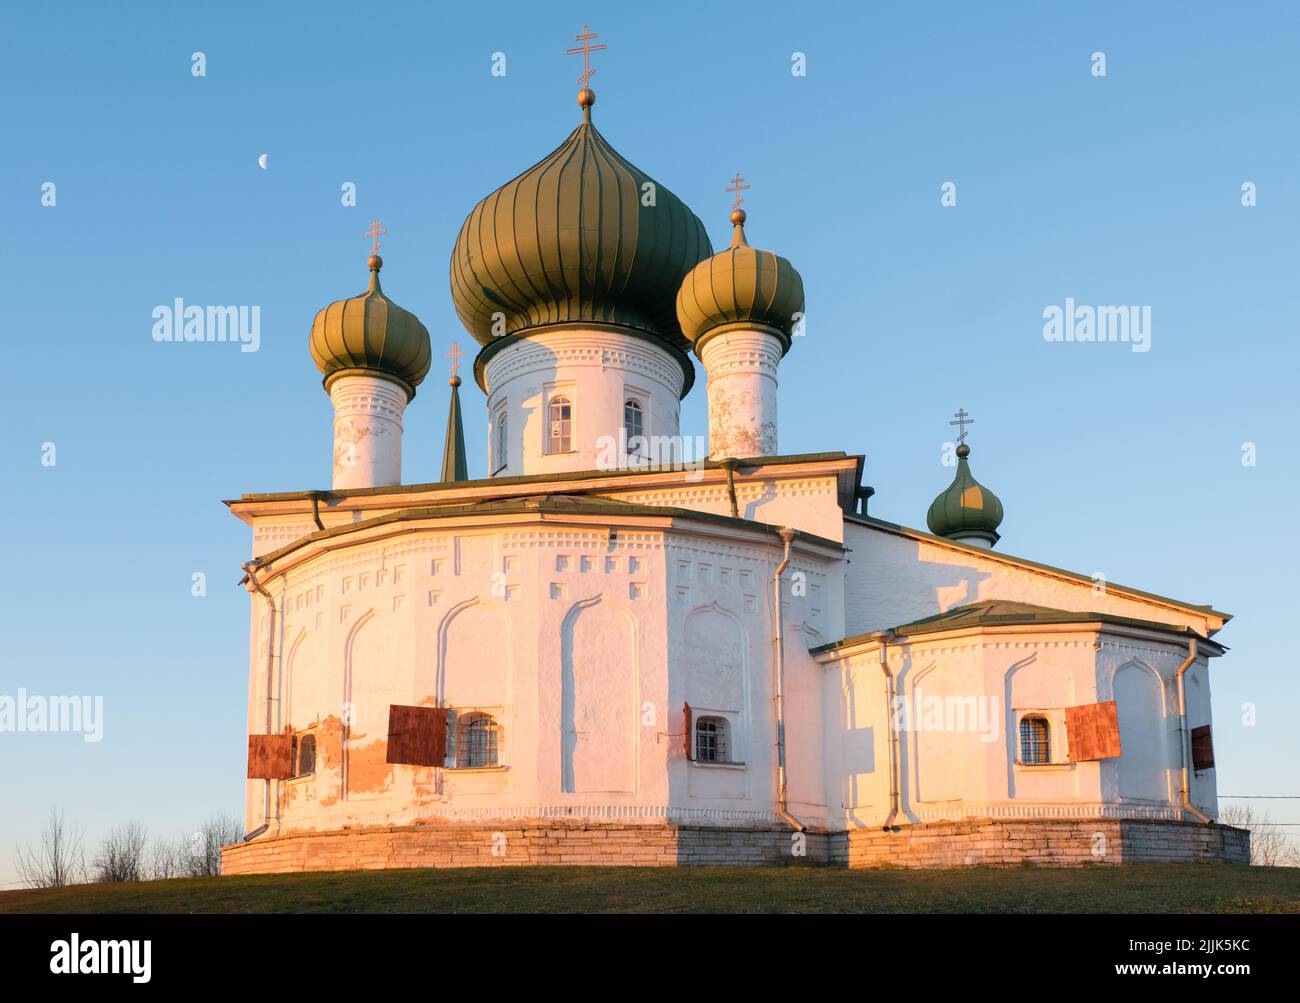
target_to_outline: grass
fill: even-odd
[[[547,867],[388,870],[252,876],[76,886],[0,893],[0,913],[535,913],[685,913],[701,911],[739,913],[1300,913],[1300,869],[1170,864],[1073,869],[1019,868],[974,868],[955,870],[849,870],[824,867],[755,868],[721,867],[672,869]]]

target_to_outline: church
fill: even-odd
[[[593,124],[589,32],[583,29],[580,122],[557,149],[472,207],[451,249],[450,284],[459,320],[478,347],[471,376],[485,397],[489,477],[468,479],[456,346],[442,468],[402,476],[402,422],[430,370],[433,351],[426,326],[382,287],[377,223],[366,291],[321,308],[310,330],[310,351],[334,410],[331,488],[245,495],[226,504],[251,530],[248,708],[247,836],[222,851],[224,874],[424,866],[782,864],[923,867],[1023,863],[1066,865],[1248,860],[1248,833],[1218,824],[1209,673],[1228,614],[1000,552],[1001,500],[975,478],[962,410],[953,475],[925,514],[870,512],[861,454],[781,454],[777,379],[783,357],[797,347],[805,307],[802,277],[790,260],[752,243],[737,174],[728,245],[715,253],[705,224],[665,186],[622,157]],[[707,442],[682,434],[678,405],[691,390],[708,396]]]

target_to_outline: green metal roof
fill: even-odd
[[[676,311],[683,333],[694,345],[697,356],[711,332],[731,324],[756,325],[773,328],[783,336],[783,350],[788,350],[796,316],[804,311],[804,289],[801,277],[788,260],[770,251],[750,247],[745,237],[743,209],[733,213],[734,231],[731,247],[697,264],[682,282],[676,298]]]
[[[1002,503],[992,491],[977,482],[971,473],[967,458],[970,449],[963,444],[958,450],[958,467],[952,483],[934,499],[927,513],[927,523],[932,533],[947,537],[975,537],[987,540],[991,544],[996,544],[1000,537],[997,530],[1004,516]]]
[[[647,467],[621,470],[595,470],[482,478],[455,483],[432,482],[363,488],[242,494],[238,499],[228,499],[223,502],[228,506],[243,502],[261,502],[349,498],[482,487],[505,486],[633,477],[659,473],[681,473],[680,468],[665,468]],[[748,458],[737,463],[739,469],[855,459],[859,480],[864,459],[861,455],[832,451],[828,452]],[[700,465],[705,469],[724,469],[728,460],[706,460]]]
[[[618,517],[664,517],[725,526],[778,536],[780,527],[756,521],[674,507],[643,505],[605,498],[582,496],[545,494],[464,504],[410,508],[368,519],[315,531],[256,559],[259,566],[271,563],[308,543],[336,537],[371,528],[412,520],[531,514]],[[839,551],[844,549],[841,543],[797,530],[795,538]]]
[[[368,371],[391,377],[401,384],[411,399],[430,368],[431,351],[428,331],[415,315],[394,303],[382,293],[379,276],[383,260],[376,255],[370,258],[370,283],[365,293],[332,303],[316,314],[310,336],[310,352],[327,385],[333,376],[346,371]]]
[[[451,390],[450,409],[444,449],[441,480],[444,484],[468,481],[467,464],[463,428],[458,390],[461,380],[454,375],[450,381]]]
[[[1222,652],[1222,646],[1185,626],[1094,611],[1078,612],[1014,601],[993,599],[970,604],[883,630],[867,632],[810,649],[814,653],[827,652],[873,639],[885,634],[908,638],[977,627],[1036,626],[1098,623],[1141,628],[1197,637]]]
[[[642,329],[684,349],[689,347],[679,327],[673,303],[682,278],[712,250],[704,225],[681,200],[615,151],[585,115],[584,120],[554,152],[479,202],[467,217],[456,240],[450,263],[451,293],[458,314],[466,329],[482,346],[520,330],[573,322],[604,323]]]

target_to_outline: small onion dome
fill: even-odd
[[[615,324],[641,330],[686,350],[672,303],[682,277],[712,251],[704,225],[680,199],[617,153],[591,123],[590,108],[595,96],[586,88],[579,97],[585,119],[557,150],[479,202],[470,212],[457,237],[450,261],[451,293],[460,321],[481,346],[516,332],[548,325],[583,323]]]
[[[677,293],[676,312],[683,334],[694,344],[697,356],[707,335],[725,325],[739,324],[747,326],[760,325],[775,329],[781,335],[784,350],[788,352],[792,330],[804,308],[804,290],[801,276],[788,260],[770,251],[753,248],[747,242],[744,231],[745,211],[737,207],[731,215],[734,231],[730,247],[700,263],[686,276]]]
[[[324,376],[327,389],[333,377],[343,372],[366,373],[384,376],[400,384],[406,391],[409,399],[415,397],[415,389],[427,374],[432,359],[429,332],[415,315],[389,300],[381,290],[379,275],[383,262],[377,254],[369,257],[370,279],[368,290],[363,294],[332,303],[316,314],[310,337],[310,350],[316,364]]]
[[[957,447],[958,467],[953,483],[932,502],[927,515],[927,522],[931,533],[954,539],[973,538],[985,540],[992,546],[1000,539],[997,529],[1004,517],[1003,505],[994,493],[976,481],[970,471],[967,458],[970,452],[970,447],[963,443]]]

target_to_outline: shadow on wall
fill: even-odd
[[[862,545],[862,537],[858,535],[856,547],[853,537],[845,541],[851,548],[850,563],[867,564],[868,570],[850,576],[849,589],[856,594],[855,620],[847,633],[852,634],[889,628],[945,612],[957,607],[979,601],[981,584],[994,574],[962,561],[964,556],[954,550],[952,563],[921,560],[919,542],[895,537],[874,540],[867,546]]]

